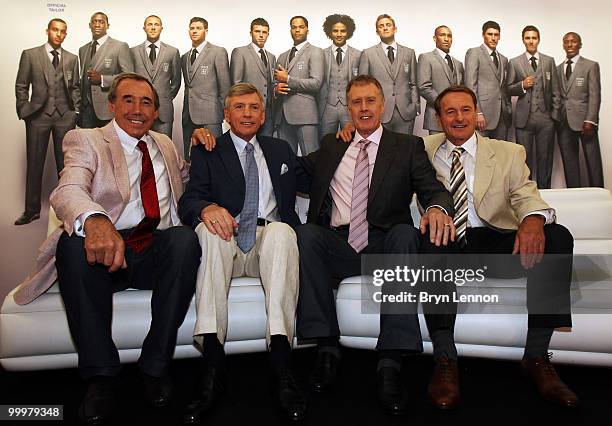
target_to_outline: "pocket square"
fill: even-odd
[[[288,167],[284,162],[281,166],[280,175],[282,175],[288,172]]]

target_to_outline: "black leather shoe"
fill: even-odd
[[[385,410],[391,414],[396,415],[400,415],[405,413],[408,406],[408,394],[401,382],[401,375],[398,369],[390,367],[383,367],[378,370],[377,377],[377,393],[379,401]]]
[[[282,413],[291,420],[298,421],[304,419],[307,407],[305,395],[297,385],[294,377],[291,371],[287,368],[281,368],[275,373],[276,385],[276,389],[275,390],[277,402]]]
[[[94,376],[90,381],[87,391],[80,405],[78,413],[80,421],[88,425],[101,425],[109,420],[116,406],[116,390],[118,381],[116,377],[102,376]]]
[[[198,394],[198,398],[192,401],[188,406],[182,418],[183,424],[199,424],[203,416],[206,412],[210,411],[214,404],[225,391],[225,372],[216,368],[208,367],[199,388]]]
[[[173,388],[168,376],[158,377],[151,376],[143,372],[140,372],[140,377],[143,389],[144,398],[149,405],[160,408],[167,407],[169,404]]]
[[[29,223],[40,218],[40,214],[38,213],[29,212],[25,211],[14,223],[14,225],[24,225]]]
[[[336,379],[339,362],[338,358],[330,352],[324,351],[318,353],[313,370],[310,377],[310,381],[313,391],[320,393],[326,391],[332,386]]]

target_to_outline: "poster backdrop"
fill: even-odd
[[[1,45],[0,90],[0,113],[2,128],[0,183],[2,198],[0,205],[0,299],[4,297],[28,272],[34,261],[37,249],[47,232],[48,195],[57,183],[51,149],[48,154],[44,177],[41,219],[26,226],[16,227],[12,223],[23,212],[25,176],[25,127],[16,117],[14,86],[21,50],[44,44],[46,25],[52,17],[64,18],[68,25],[68,34],[63,47],[76,55],[79,47],[92,39],[87,25],[93,12],[100,10],[109,15],[109,35],[132,46],[144,42],[143,21],[148,14],[156,14],[164,20],[161,40],[178,48],[182,55],[191,47],[187,33],[189,19],[193,16],[205,17],[209,23],[208,41],[226,48],[229,54],[234,47],[245,45],[249,42],[249,24],[253,18],[262,16],[270,23],[270,35],[266,47],[277,55],[290,48],[289,17],[302,14],[310,21],[308,41],[320,48],[330,45],[322,30],[323,18],[332,13],[346,13],[354,18],[357,28],[349,44],[362,49],[380,42],[375,33],[375,17],[385,12],[395,18],[397,27],[396,42],[414,48],[417,55],[435,48],[432,39],[434,27],[447,24],[453,31],[452,55],[463,60],[466,49],[482,44],[481,25],[487,20],[496,20],[502,27],[499,51],[510,59],[524,51],[521,39],[521,29],[528,24],[538,26],[541,34],[540,51],[554,57],[557,64],[563,60],[562,35],[569,31],[579,32],[583,40],[582,55],[600,63],[602,76],[602,104],[600,116],[600,137],[606,187],[612,188],[612,111],[609,94],[612,83],[612,58],[607,30],[612,12],[612,4],[605,0],[588,0],[584,2],[565,0],[546,0],[535,2],[492,2],[485,0],[465,0],[461,2],[446,0],[412,2],[403,0],[335,2],[312,0],[298,6],[284,0],[270,0],[260,3],[237,0],[231,2],[150,0],[146,2],[51,0],[21,0],[3,3],[2,12],[4,33]],[[174,142],[181,146],[180,115],[182,108],[182,88],[175,100],[175,119]],[[564,187],[564,180],[557,148],[552,187]],[[420,133],[422,118],[415,124],[415,132]]]

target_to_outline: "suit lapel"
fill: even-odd
[[[40,62],[41,67],[43,71],[44,77],[47,84],[49,83],[49,81],[50,75],[49,77],[50,70],[49,63],[50,63],[46,50],[45,46],[44,45],[40,47],[38,54],[38,59]]]
[[[245,186],[245,182],[244,173],[237,153],[229,132],[225,132],[218,140],[217,148],[219,152],[219,155],[225,166],[228,171],[228,173],[236,186],[240,188],[242,193],[242,198],[244,198]]]
[[[391,69],[392,75],[394,80],[397,79],[398,74],[402,65],[402,64],[406,57],[406,48],[403,46],[397,45],[397,53],[394,62],[391,67]],[[388,63],[388,58],[387,61]]]
[[[153,80],[153,76],[150,71],[151,67],[149,58],[146,52],[147,45],[147,41],[145,41],[139,50],[140,55],[144,65],[144,67],[148,75]]]
[[[182,194],[183,190],[183,186],[180,174],[175,172],[180,170],[176,154],[172,147],[167,144],[162,143],[150,133],[149,134],[156,144],[162,155],[166,168],[175,206],[178,204],[178,200]]]
[[[500,73],[500,72],[502,68],[502,64],[501,57],[499,57],[499,52],[497,52],[500,66],[499,65],[499,69],[495,67],[495,64],[494,64],[492,59],[488,52],[487,48],[484,44],[482,45],[481,46],[481,50],[483,57],[483,59],[485,59],[494,75],[496,75],[499,82],[501,80]]]
[[[477,151],[474,175],[473,197],[474,201],[474,209],[478,211],[481,202],[491,183],[494,170],[496,164],[494,156],[494,152],[489,145],[489,139],[476,133],[477,137]]]
[[[577,73],[581,72],[583,68],[584,64],[583,58],[581,57],[574,65],[569,81],[567,83],[567,89],[568,93],[574,83],[576,78]],[[566,84],[564,76],[561,80]],[[562,68],[563,70],[563,66],[562,64]]]
[[[282,194],[280,182],[280,174],[282,166],[275,155],[269,141],[264,137],[258,137],[257,140],[262,150],[267,166],[269,175],[271,180],[277,206],[281,206]],[[261,174],[264,171],[260,171]]]
[[[383,130],[375,161],[368,197],[368,204],[372,203],[377,192],[380,188],[384,178],[391,165],[391,164],[396,157],[396,148],[397,140],[388,133],[387,131]]]
[[[375,47],[376,54],[381,64],[389,74],[389,76],[393,79],[394,79],[394,75],[391,68],[391,65],[388,58],[383,52],[383,47],[381,42],[380,44]],[[398,57],[397,59],[396,57],[396,63],[397,61]]]
[[[332,60],[335,60],[334,51],[334,44],[331,45],[331,46],[326,49],[325,48],[326,62],[326,81],[330,82],[329,81],[331,74],[332,64]]]
[[[264,78],[268,78],[268,76],[266,68],[260,56],[253,48],[250,44],[246,46],[246,47],[249,52],[249,54],[254,62],[264,77]],[[268,58],[268,65],[269,63],[270,62]]]
[[[195,61],[191,67],[190,78],[190,82],[195,77],[196,71],[199,67],[204,58],[210,51],[210,43],[207,43],[204,48],[203,48],[201,53],[198,54]],[[189,55],[187,59],[188,61],[190,60]]]
[[[443,69],[446,76],[450,84],[453,85],[455,84],[453,75],[444,57],[443,59],[438,53],[435,49],[432,53]]]
[[[287,71],[291,71],[296,63],[298,62],[305,53],[306,51],[310,46],[311,45],[307,42],[303,47],[298,50],[295,56],[289,65]]]
[[[130,195],[129,176],[126,159],[118,136],[111,120],[111,122],[102,128],[103,139],[109,144],[109,146],[113,163],[114,174],[118,188],[125,206],[128,203]]]
[[[112,42],[109,36],[102,45],[98,47],[95,54],[91,60],[90,67],[93,69],[99,70],[101,67],[104,60],[104,56],[107,49],[108,50],[109,46]]]

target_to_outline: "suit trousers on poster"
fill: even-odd
[[[96,375],[115,376],[120,372],[120,362],[118,353],[111,334],[113,293],[130,288],[152,289],[151,308],[152,319],[149,331],[144,341],[138,364],[140,371],[158,378],[166,373],[176,345],[177,331],[184,319],[194,292],[194,285],[201,252],[196,235],[189,227],[177,226],[161,231],[154,231],[152,245],[137,255],[127,245],[125,255],[127,269],[120,269],[114,273],[109,273],[107,267],[101,264],[88,265],[84,248],[84,238],[63,233],[58,243],[56,261],[60,291],[66,310],[69,328],[79,356],[78,366],[80,375],[85,379]],[[119,231],[125,241],[131,230]]]
[[[407,121],[402,118],[396,106],[394,109],[392,117],[390,121],[382,125],[387,129],[397,133],[403,134],[407,134],[412,135],[414,128],[414,120]]]

